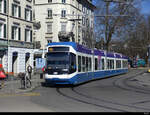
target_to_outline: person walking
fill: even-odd
[[[29,65],[28,64],[27,70],[29,77],[29,79],[31,79],[32,69],[33,68]]]
[[[30,80],[31,79],[32,69],[32,68],[29,64],[27,68],[27,69]]]
[[[1,84],[0,88],[3,88],[4,86],[4,81],[6,77],[5,72],[3,68],[3,66],[4,65],[0,64],[0,78]]]

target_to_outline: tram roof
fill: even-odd
[[[82,45],[78,44],[74,42],[52,42],[54,43],[49,43],[47,46],[62,45],[71,46],[77,51],[88,54],[92,54],[92,49],[90,49]],[[128,59],[128,57],[118,53],[107,52],[107,57],[112,57],[119,58]],[[104,51],[105,52],[104,50],[94,49],[94,55],[106,56],[105,55]]]

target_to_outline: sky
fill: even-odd
[[[150,0],[140,0],[142,1],[142,5],[141,8],[142,6],[141,13],[143,14],[150,15]],[[95,3],[95,1],[97,0],[93,0],[94,5]]]
[[[150,0],[143,0],[142,5],[142,11],[140,11],[144,14],[149,14],[150,16]]]

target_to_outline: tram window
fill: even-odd
[[[107,63],[107,69],[110,69],[110,60],[108,58]]]
[[[105,67],[104,63],[104,59],[101,60],[102,64],[102,69],[103,71]]]
[[[90,57],[88,62],[89,64],[88,63],[89,67],[88,71],[91,71],[92,66],[92,62]]]
[[[121,60],[116,60],[116,68],[121,68]]]
[[[70,73],[76,72],[76,58],[75,54],[72,54],[71,52],[70,59],[71,64]]]
[[[81,72],[81,56],[78,56],[78,72]]]
[[[111,69],[114,69],[114,60],[111,60]]]
[[[99,59],[95,58],[95,70],[98,70],[98,60]]]
[[[125,60],[123,60],[123,68],[127,68],[128,66],[128,62]]]
[[[88,57],[86,57],[86,71],[88,71]]]
[[[86,57],[82,56],[82,72],[85,72],[85,66],[86,68],[85,62],[85,58]]]
[[[114,69],[114,60],[110,59],[108,59],[107,62],[107,68],[110,69]]]

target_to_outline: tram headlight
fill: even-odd
[[[48,69],[52,69],[52,67],[48,67]]]
[[[62,69],[62,71],[68,71],[68,69]]]

